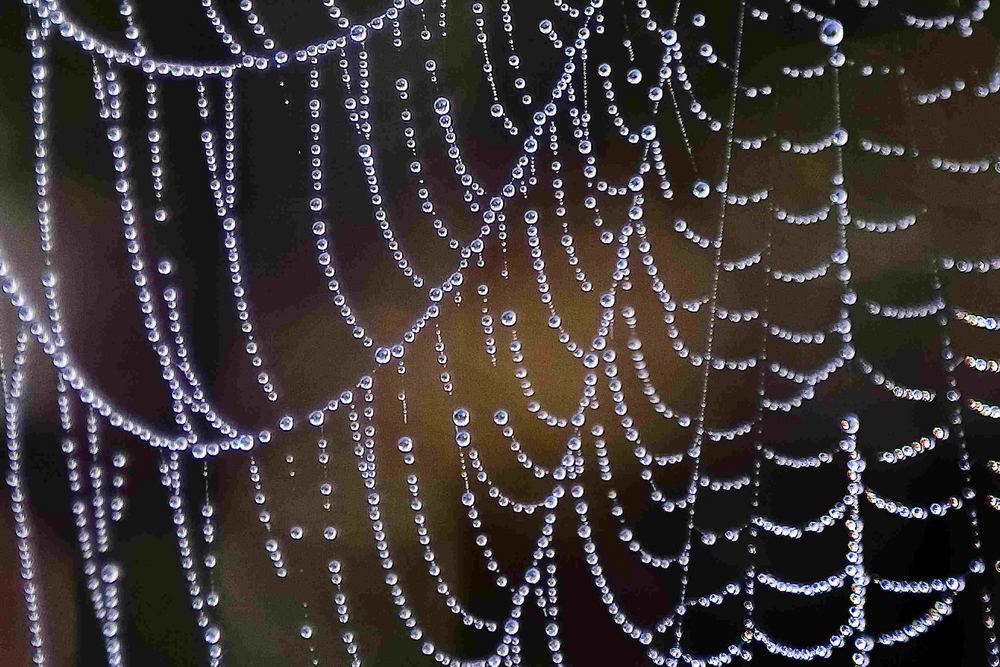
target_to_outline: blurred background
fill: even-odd
[[[761,351],[761,318],[793,330],[819,330],[837,320],[842,290],[835,271],[806,283],[767,280],[763,266],[795,273],[823,264],[839,244],[835,210],[809,226],[782,223],[779,211],[802,215],[828,207],[837,151],[803,155],[780,148],[783,140],[808,144],[844,127],[843,172],[854,222],[917,216],[911,228],[889,234],[847,228],[851,281],[860,298],[849,310],[856,356],[792,412],[763,410],[760,439],[768,449],[795,458],[836,450],[842,414],[858,413],[865,455],[913,442],[943,424],[952,430],[933,453],[896,467],[871,463],[864,479],[885,497],[922,506],[961,492],[963,479],[937,318],[895,319],[870,315],[866,301],[907,305],[935,300],[933,265],[943,257],[996,257],[1000,132],[994,95],[973,92],[997,80],[998,14],[985,9],[968,37],[960,34],[977,7],[963,0],[867,3],[767,1],[745,6],[732,134],[762,148],[725,150],[741,4],[684,2],[675,19],[689,90],[678,81],[653,116],[648,99],[665,47],[642,13],[670,26],[674,4],[609,0],[587,52],[592,147],[603,178],[616,185],[635,173],[642,151],[618,135],[596,69],[609,63],[617,108],[632,129],[655,124],[670,187],[663,198],[655,170],[646,174],[644,220],[661,279],[679,303],[711,293],[714,254],[678,233],[678,221],[707,240],[718,234],[721,196],[693,197],[696,181],[717,185],[728,171],[729,193],[768,192],[764,202],[726,206],[722,258],[732,262],[771,246],[757,267],[719,274],[718,307],[768,311],[750,324],[719,319],[714,328],[714,354],[750,358]],[[194,79],[159,77],[166,220],[157,222],[149,160],[145,74],[119,67],[139,224],[148,257],[173,269],[153,275],[154,291],[174,287],[191,359],[220,414],[253,432],[275,431],[253,451],[289,574],[278,578],[267,552],[247,452],[231,452],[203,461],[181,456],[185,498],[199,540],[202,504],[211,500],[217,532],[211,580],[226,663],[240,665],[347,664],[327,563],[341,560],[353,631],[366,665],[429,664],[400,622],[383,578],[344,407],[314,429],[304,417],[374,370],[373,353],[344,324],[316,259],[309,162],[308,64],[235,74],[240,263],[260,351],[280,398],[272,403],[261,390],[236,319],[223,230],[213,208]],[[568,416],[577,408],[586,370],[559,342],[539,293],[522,214],[534,208],[553,302],[573,339],[589,345],[600,321],[600,295],[611,287],[617,248],[599,237],[626,224],[630,197],[602,198],[599,214],[582,204],[588,188],[567,102],[559,101],[557,156],[546,134],[532,163],[538,184],[506,203],[507,242],[492,237],[404,357],[377,370],[373,389],[382,519],[409,604],[438,648],[471,660],[493,648],[498,636],[465,626],[435,590],[414,525],[406,474],[416,473],[436,559],[462,605],[477,616],[504,619],[510,596],[494,584],[475,539],[483,532],[502,570],[512,576],[528,567],[543,517],[499,507],[475,480],[482,528],[471,526],[451,413],[468,408],[474,442],[492,483],[520,500],[540,500],[553,486],[522,465],[491,415],[506,408],[523,451],[545,470],[558,467],[573,429],[549,427],[530,412],[510,355],[511,329],[495,324],[496,364],[487,352],[479,285],[487,285],[492,318],[511,308],[536,400],[553,415]],[[433,103],[447,96],[463,161],[489,196],[507,183],[535,111],[544,104],[567,59],[537,27],[546,19],[569,45],[577,29],[566,2],[464,2],[428,0],[400,11],[398,47],[391,23],[367,38],[372,143],[385,205],[397,241],[426,284],[419,290],[399,270],[373,214],[347,98],[358,98],[358,44],[320,60],[327,226],[341,287],[375,345],[392,344],[425,311],[429,287],[445,281],[462,259],[448,239],[469,242],[484,222],[463,199]],[[56,35],[50,41],[49,138],[56,263],[67,338],[81,369],[117,406],[166,432],[174,432],[172,402],[146,338],[126,253],[106,126],[93,95],[94,61],[79,46]],[[121,566],[121,634],[126,661],[138,665],[205,665],[209,658],[189,600],[157,452],[101,421],[105,465],[123,455],[122,519],[114,523],[110,557]],[[24,463],[50,665],[91,665],[105,662],[104,642],[81,575],[52,366],[35,345],[29,358],[23,430]],[[602,374],[580,451],[594,537],[614,599],[636,623],[651,627],[678,603],[679,570],[648,567],[622,541],[607,490],[615,488],[628,525],[651,552],[673,555],[684,544],[687,511],[665,512],[651,499]],[[997,593],[998,512],[987,505],[1000,486],[986,461],[999,458],[1000,423],[969,410],[967,399],[1000,404],[1000,375],[956,369],[985,567],[955,599],[953,613],[922,638],[872,652],[874,665],[989,665],[982,595]],[[35,305],[44,305],[35,205],[28,6],[0,3],[0,216],[0,245]],[[638,334],[657,394],[680,414],[698,415],[703,370],[677,355],[634,241],[628,288],[620,285],[615,305],[635,307],[635,333],[618,313],[607,343],[617,351],[625,399],[646,448],[663,456],[687,451],[693,432],[653,410],[631,365],[627,341]],[[559,503],[555,535],[562,652],[568,665],[647,665],[644,649],[614,625],[585,562],[571,498]],[[927,521],[904,520],[861,501],[869,570],[899,580],[952,576],[976,558],[966,511]],[[234,61],[197,0],[133,3],[149,54],[185,62]],[[849,586],[817,597],[792,596],[757,585],[754,618],[772,637],[796,646],[823,642],[847,619]],[[844,495],[844,456],[831,465],[801,470],[761,465],[760,512],[789,525],[812,520]],[[847,536],[842,523],[795,541],[761,532],[755,561],[790,582],[821,579],[843,567]],[[345,32],[317,0],[256,0],[253,7],[279,51]],[[5,512],[0,584],[8,604],[0,629],[4,664],[31,664],[11,513]],[[750,560],[745,537],[693,544],[687,597],[706,595],[742,577]],[[757,419],[759,372],[711,372],[704,424],[718,430]],[[685,648],[696,655],[721,651],[743,632],[743,594],[718,606],[691,608],[685,622]],[[1000,309],[1000,273],[937,271],[948,306],[994,316]],[[699,493],[695,535],[725,532],[752,517],[752,484],[737,491]],[[754,432],[703,444],[701,472],[723,480],[754,474]],[[889,632],[928,610],[934,595],[894,595],[868,588],[868,633]],[[125,20],[112,0],[67,0],[62,7],[95,36],[125,46]],[[808,374],[836,354],[841,337],[830,333],[823,344],[798,345],[767,336],[768,361]],[[522,665],[549,664],[543,616],[530,600],[521,619]],[[997,334],[947,318],[956,354],[997,357]],[[269,51],[236,0],[211,2],[249,52]],[[839,20],[846,62],[834,77],[812,10]],[[858,369],[861,358],[899,384],[936,391],[932,402],[899,401]],[[692,351],[704,352],[710,308],[676,311],[676,326]],[[475,21],[482,16],[498,97],[521,133],[514,138],[491,112],[494,100]],[[654,481],[667,497],[685,493],[690,467],[656,468]],[[589,425],[603,423],[613,483],[602,481]],[[804,388],[767,370],[763,390],[776,400],[791,399]],[[385,11],[383,4],[350,0],[337,4],[352,24]],[[217,76],[204,81],[216,128],[222,119],[223,83]],[[947,173],[933,158],[986,163],[983,173]],[[411,171],[404,124],[413,127],[421,162],[420,183]],[[5,354],[11,354],[17,319],[9,308],[0,317]],[[916,28],[907,16],[958,16],[941,30]],[[414,439],[415,465],[405,466],[394,443],[404,435]],[[517,73],[508,66],[507,13],[520,57]],[[879,156],[870,142],[904,146],[903,155]],[[432,191],[434,214],[421,212],[420,186]],[[945,100],[922,104],[921,92],[953,90]],[[787,663],[756,645],[755,663]],[[76,437],[83,436],[86,412],[74,402]],[[572,233],[578,265],[570,263],[561,241]],[[330,511],[318,489],[324,480],[333,484]],[[439,365],[436,327],[446,347],[447,369]],[[298,417],[291,432],[275,429],[286,414]],[[581,291],[575,269],[583,268],[593,290]],[[792,76],[792,70],[819,66],[824,75]],[[851,650],[839,650],[831,662],[849,665]],[[440,238],[433,219],[444,219],[451,235]],[[408,99],[400,100],[395,81],[408,80]],[[672,630],[653,645],[671,647]]]

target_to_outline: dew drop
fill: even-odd
[[[444,115],[450,112],[450,102],[448,98],[442,97],[438,97],[434,103],[434,111],[439,115]]]
[[[117,582],[121,573],[120,568],[117,564],[109,563],[102,567],[101,572],[101,578],[103,582],[109,584]]]
[[[844,30],[840,21],[831,18],[827,18],[821,23],[819,34],[820,40],[824,45],[831,46],[837,46],[842,42],[844,35]]]

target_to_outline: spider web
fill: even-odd
[[[121,3],[117,12],[54,0],[27,0],[22,8],[30,68],[30,137],[36,225],[4,226],[0,276],[9,303],[0,340],[11,508],[32,660],[61,664],[55,583],[48,586],[29,451],[62,449],[69,514],[95,637],[109,665],[142,662],[134,587],[159,575],[132,545],[145,533],[169,527],[200,646],[178,661],[262,663],[618,664],[704,665],[834,658],[858,665],[927,660],[925,644],[939,634],[950,664],[1000,664],[992,610],[996,490],[996,282],[1000,261],[989,218],[998,171],[992,98],[1000,88],[988,2],[904,10],[872,0],[821,9],[793,2],[655,5],[645,2],[472,3],[404,1],[376,10],[325,3],[202,3],[176,9]],[[49,411],[58,438],[28,438],[30,418]],[[156,477],[169,514],[157,525],[147,486]]]

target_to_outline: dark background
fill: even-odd
[[[153,223],[141,75],[122,70],[143,234],[151,257],[172,259],[194,361],[226,415],[251,429],[271,428],[286,411],[302,416],[371,369],[371,358],[339,320],[315,265],[306,162],[306,67],[239,74],[239,180],[244,270],[263,354],[283,396],[277,409],[260,395],[236,328],[219,226],[211,208],[192,81],[166,81],[161,85],[170,222]],[[583,181],[566,113],[559,117],[570,226],[595,291],[582,298],[561,255],[546,152],[539,151],[539,187],[509,212],[511,281],[499,279],[500,250],[491,243],[485,269],[469,269],[458,306],[450,299],[441,318],[456,396],[441,393],[431,329],[408,351],[406,376],[381,371],[376,382],[383,517],[409,601],[438,647],[472,658],[491,646],[490,638],[461,626],[434,592],[414,536],[402,467],[392,445],[405,432],[418,442],[417,466],[435,551],[464,606],[485,616],[505,616],[503,601],[486,576],[464,513],[450,414],[459,404],[470,408],[477,446],[498,485],[533,499],[548,487],[521,470],[488,419],[500,404],[514,412],[518,438],[537,462],[554,467],[565,443],[525,412],[500,326],[497,369],[485,357],[476,284],[490,284],[493,315],[513,305],[538,399],[562,415],[573,408],[583,373],[545,327],[520,221],[523,208],[537,208],[556,303],[575,339],[590,340],[613,261],[582,205]],[[985,81],[997,63],[997,16],[990,12],[971,37],[904,27],[898,2],[869,10],[818,3],[845,24],[848,65],[840,74],[843,121],[851,139],[844,153],[852,215],[881,219],[926,209],[915,228],[889,236],[848,230],[854,285],[862,298],[905,304],[931,298],[930,263],[937,254],[978,257],[1000,252],[995,219],[998,174],[950,175],[927,168],[927,157],[995,158],[1000,144],[995,100],[964,94],[939,105],[915,105],[911,94],[956,80]],[[226,662],[235,665],[307,664],[310,656],[297,631],[307,602],[321,664],[344,662],[325,564],[331,556],[343,560],[352,619],[366,665],[422,664],[427,660],[404,634],[382,582],[344,419],[339,415],[323,428],[331,446],[337,542],[323,542],[314,430],[304,424],[257,450],[277,531],[304,525],[307,539],[283,542],[291,576],[278,581],[264,551],[244,453],[224,454],[208,466],[218,528],[216,580]],[[91,61],[76,45],[52,39],[51,111],[57,252],[70,345],[91,378],[128,411],[171,431],[172,413],[138,315],[122,240],[108,147],[91,90]],[[369,40],[375,139],[386,199],[402,246],[432,284],[452,273],[457,259],[419,211],[398,124],[395,78],[408,76],[426,178],[451,228],[465,240],[480,226],[461,201],[430,105],[440,93],[449,96],[465,161],[490,193],[502,185],[520,147],[489,114],[490,98],[468,5],[450,1],[448,38],[419,43],[413,8],[404,13],[404,49],[395,53],[388,28]],[[114,556],[122,565],[125,656],[132,665],[201,665],[207,658],[183,583],[156,452],[105,427],[109,450],[128,453],[125,520],[114,526]],[[103,663],[104,648],[80,576],[50,365],[34,349],[25,440],[47,641],[53,665]],[[424,307],[424,297],[397,274],[371,214],[333,58],[322,63],[327,116],[329,225],[343,284],[377,341],[394,340]],[[779,2],[764,2],[769,21],[746,20],[741,81],[774,87],[772,95],[737,101],[735,133],[812,141],[834,127],[833,80],[783,78],[780,67],[818,64],[828,56],[814,25]],[[768,204],[800,212],[826,204],[833,152],[806,157],[780,152],[773,137],[762,151],[734,151],[730,191],[772,187],[769,203],[727,211],[724,257],[739,258],[773,234],[772,265],[792,271],[814,266],[835,246],[835,220],[804,228],[775,223]],[[721,177],[724,136],[684,115],[694,154],[687,155],[669,101],[656,119],[675,195],[658,203],[648,175],[646,220],[663,279],[679,301],[706,292],[712,257],[671,231],[678,216],[702,234],[714,236],[720,202],[690,197],[691,182]],[[0,134],[0,242],[38,305],[40,256],[34,220],[26,8],[11,1],[0,6]],[[894,400],[852,369],[839,372],[801,411],[765,415],[765,443],[794,456],[834,447],[840,415],[850,409],[862,417],[861,447],[868,452],[908,443],[946,420],[943,399],[928,406]],[[988,569],[958,597],[953,615],[918,641],[871,654],[875,665],[982,665],[985,661],[980,589],[996,590],[997,518],[982,500],[1000,486],[983,465],[997,454],[998,423],[964,411]],[[583,562],[570,502],[561,503],[557,537],[563,651],[569,664],[643,664],[643,653],[610,622]],[[964,511],[926,522],[906,522],[863,503],[866,555],[872,572],[899,579],[950,575],[965,568],[971,555]],[[604,569],[619,603],[634,619],[650,625],[677,601],[677,574],[645,568],[617,541],[588,436],[586,485]],[[868,316],[860,304],[851,310],[858,353],[902,383],[944,391],[938,330],[933,320],[897,322]],[[605,2],[606,33],[591,43],[591,62],[611,62],[623,112],[636,127],[648,121],[642,99],[663,47],[638,26],[634,5]],[[733,59],[735,8],[722,2],[682,8],[678,25],[691,78],[706,109],[725,120],[730,79],[696,55],[704,40],[728,63]],[[150,53],[190,61],[228,58],[196,1],[136,4]],[[664,400],[690,413],[696,409],[701,372],[671,353],[656,301],[633,255],[634,302],[651,372]],[[603,390],[598,418],[608,425],[617,488],[642,540],[660,553],[674,553],[682,540],[684,513],[664,515],[650,501]],[[772,636],[796,645],[823,641],[846,617],[847,591],[806,599],[758,587],[756,619]],[[845,492],[842,461],[813,472],[763,467],[762,510],[787,524],[813,518]],[[954,436],[927,457],[891,468],[871,465],[865,479],[887,497],[922,505],[959,491]],[[846,534],[840,526],[797,542],[762,536],[760,565],[789,580],[812,580],[842,567]],[[514,3],[523,74],[536,101],[552,84],[562,63],[534,28],[546,17],[568,36],[569,22],[548,3]],[[771,284],[771,320],[808,330],[833,321],[840,289],[832,274],[807,285]],[[289,49],[335,31],[320,2],[271,0],[254,5],[281,46]],[[478,491],[491,543],[509,572],[524,568],[541,519],[500,511]],[[627,398],[648,447],[658,452],[684,451],[691,435],[649,410],[624,356],[625,322],[615,323]],[[706,423],[720,426],[753,417],[756,372],[712,374]],[[26,664],[29,656],[13,538],[0,551],[7,612],[0,641],[6,664]],[[684,642],[695,653],[717,652],[742,630],[739,601],[689,614]],[[747,555],[742,543],[694,547],[691,592],[700,596],[741,575]],[[611,131],[592,75],[591,104],[600,165],[614,183],[632,171],[639,152]],[[1000,278],[946,274],[945,293],[954,305],[985,314],[1000,311]],[[891,596],[869,588],[869,632],[894,629],[927,609],[930,596]],[[706,444],[702,468],[722,477],[749,473],[754,451],[750,437]],[[699,498],[698,526],[721,529],[747,520],[751,496],[745,491]],[[496,3],[486,2],[491,52],[507,109],[523,126],[531,117],[515,100]],[[123,25],[114,2],[70,0],[66,7],[94,32],[123,45]],[[760,308],[764,282],[759,268],[722,276],[720,305]],[[769,357],[809,370],[837,348],[832,335],[825,345],[796,347],[770,339]],[[755,354],[760,328],[721,323],[716,329],[719,354]],[[954,345],[961,355],[997,356],[997,337],[953,322]],[[547,662],[540,615],[526,603],[523,663]],[[858,149],[862,137],[919,147],[917,159],[877,158]],[[999,383],[959,369],[963,395],[1000,403]],[[707,311],[677,317],[693,349],[702,349]],[[233,1],[217,3],[245,44],[259,49]],[[632,39],[645,82],[628,86],[624,38]],[[201,462],[186,466],[191,506],[201,504]],[[954,2],[923,2],[906,9],[922,16],[956,11]],[[905,75],[860,76],[858,63],[905,67]],[[679,492],[687,482],[682,469],[657,474],[659,485]],[[368,17],[375,7],[356,1],[341,4],[348,17]],[[771,376],[767,392],[783,398],[798,388]],[[440,89],[431,89],[421,63],[436,58]],[[613,230],[624,220],[624,208],[607,205],[603,215]],[[402,425],[396,392],[407,391],[409,424]],[[221,108],[221,83],[208,82],[215,112]],[[6,310],[2,318],[8,354],[14,317]],[[438,3],[422,7],[436,36]],[[649,3],[663,24],[673,8]],[[757,662],[782,662],[757,645]],[[705,29],[691,27],[697,10],[708,16]],[[850,651],[840,650],[832,663],[848,664]]]

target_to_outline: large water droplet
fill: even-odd
[[[831,46],[837,46],[842,42],[844,35],[844,30],[840,21],[831,18],[827,18],[821,23],[819,34],[820,40],[824,45]]]
[[[101,576],[102,581],[109,584],[117,582],[120,576],[121,571],[118,565],[114,563],[108,563],[102,567]]]

